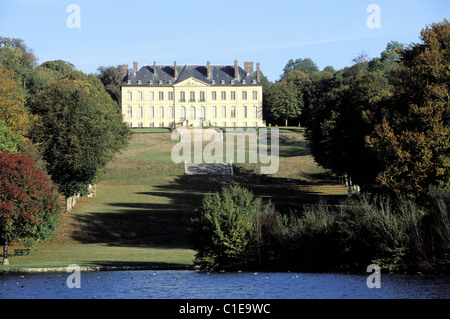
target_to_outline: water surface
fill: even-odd
[[[366,282],[368,275],[297,273],[207,273],[191,271],[140,271],[116,271],[84,272],[80,274],[80,288],[68,288],[67,280],[71,273],[52,273],[9,275],[0,275],[0,298],[5,299],[23,298],[28,299],[181,299],[355,299],[434,299],[439,298],[450,299],[450,276],[395,275],[381,274],[381,288],[368,288]]]

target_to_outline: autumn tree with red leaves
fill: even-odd
[[[57,197],[51,186],[50,180],[39,170],[35,166],[32,160],[27,157],[22,157],[18,154],[10,154],[5,151],[0,154],[0,233],[4,248],[3,251],[3,265],[9,265],[8,254],[8,246],[10,243],[22,241],[26,247],[31,247],[39,241],[44,241],[50,239],[54,233],[59,215],[59,210],[57,206]]]

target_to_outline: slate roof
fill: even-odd
[[[153,65],[145,65],[138,70],[136,74],[129,74],[123,78],[122,86],[170,86],[191,78],[191,77],[204,82],[210,85],[215,85],[219,86],[224,85],[263,85],[252,76],[253,75],[247,73],[240,67],[238,67],[239,76],[238,80],[234,78],[234,65],[211,65],[211,74],[209,78],[207,76],[207,65],[177,65],[177,78],[174,78],[174,65],[156,65],[156,71]],[[127,84],[130,79],[131,83]]]

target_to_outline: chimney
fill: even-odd
[[[154,75],[156,75],[156,61],[154,61],[153,68]]]
[[[244,68],[245,72],[251,75],[252,77],[253,75],[253,62],[244,62]]]
[[[256,75],[257,79],[256,77],[257,82],[260,82],[260,64],[261,63],[257,62],[257,77]]]
[[[238,61],[236,59],[234,62],[234,78],[237,79],[239,78]]]
[[[207,78],[209,79],[211,76],[211,66],[210,61],[207,61]]]
[[[174,78],[177,78],[177,65],[175,60],[174,63]]]
[[[138,66],[138,62],[133,62],[133,71],[135,75],[137,72]]]
[[[128,65],[126,64],[122,65],[121,64],[120,69],[121,73],[123,78],[127,76],[128,74]]]

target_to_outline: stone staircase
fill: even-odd
[[[232,163],[185,163],[185,174],[188,175],[233,175],[233,168]]]

